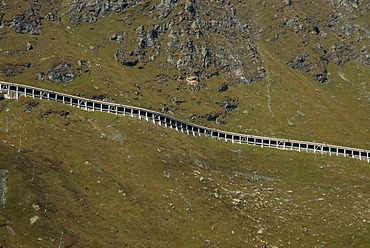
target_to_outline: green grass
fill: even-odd
[[[7,207],[1,211],[15,232],[15,237],[1,239],[11,246],[15,242],[24,246],[58,246],[63,230],[64,245],[89,246],[156,246],[167,247],[175,245],[183,247],[204,245],[209,239],[213,245],[226,246],[256,245],[266,243],[279,246],[290,242],[294,245],[317,245],[325,242],[334,246],[360,245],[368,243],[368,219],[366,215],[366,201],[357,201],[368,197],[369,179],[365,176],[369,164],[351,159],[284,151],[232,144],[206,138],[192,137],[129,117],[119,117],[98,113],[90,113],[51,102],[39,101],[38,105],[30,115],[21,112],[22,107],[30,99],[23,99],[9,104],[9,112],[0,112],[1,136],[7,142],[0,145],[7,157],[2,157],[2,168],[9,170]],[[67,110],[72,114],[66,118],[52,113],[48,118],[40,118],[41,113],[50,109],[54,111]],[[242,197],[231,191],[240,191],[247,202],[245,206],[232,206],[232,198]],[[111,140],[109,134],[113,128],[123,136],[123,142]],[[31,227],[28,219],[37,214],[41,218]],[[22,134],[22,151],[17,153],[19,134]],[[8,134],[4,129],[7,115],[11,123]],[[32,207],[33,202],[40,205],[40,210],[35,212]],[[263,235],[256,235],[262,226],[265,230]],[[197,161],[201,161],[204,167],[197,167]],[[216,191],[222,198],[213,196]],[[200,182],[200,176],[204,177],[204,182]],[[102,139],[102,133],[108,134]],[[271,187],[275,191],[266,191]],[[324,198],[323,203],[317,198]],[[290,196],[288,190],[294,191]]]

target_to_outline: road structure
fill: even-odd
[[[178,119],[159,112],[142,108],[114,103],[85,98],[25,85],[0,81],[0,91],[3,92],[6,99],[18,99],[23,96],[38,99],[44,99],[59,102],[88,111],[99,111],[117,115],[121,115],[135,117],[166,127],[171,128],[189,135],[210,137],[228,142],[280,149],[331,155],[336,156],[350,157],[370,162],[370,150],[340,146],[321,143],[293,140],[270,137],[256,136],[219,130],[201,126]]]

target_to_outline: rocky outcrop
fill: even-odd
[[[342,42],[341,44],[335,45],[332,46],[329,52],[329,56],[332,61],[337,65],[339,66],[343,66],[346,62],[357,57],[357,55],[355,51],[352,47],[344,45]]]
[[[11,63],[7,63],[5,64],[0,64],[0,75],[3,75],[7,77],[12,77],[20,74],[24,72],[24,70],[25,70],[31,67],[31,65],[30,63],[20,64]]]
[[[234,99],[228,98],[221,104],[225,111],[231,111],[237,108],[239,104],[239,100],[238,99]]]
[[[58,83],[67,83],[72,82],[75,78],[74,69],[73,65],[70,64],[66,62],[61,62],[56,64],[50,68],[47,74],[50,81]]]
[[[194,74],[201,80],[206,80],[223,74],[237,82],[244,83],[249,83],[263,79],[266,72],[263,66],[258,50],[250,36],[247,21],[237,17],[236,11],[231,2],[215,2],[211,12],[207,3],[187,0],[183,3],[175,0],[163,0],[147,9],[154,18],[167,21],[148,26],[141,25],[135,29],[135,37],[122,37],[119,47],[113,55],[114,59],[125,66],[144,66],[148,63],[156,63],[158,67],[168,66],[178,70],[181,76],[187,77]],[[127,50],[133,45],[125,43],[134,39],[138,42],[134,50]],[[109,39],[113,41],[118,40],[118,34],[113,34]],[[161,54],[168,54],[164,60],[158,60]],[[238,44],[232,44],[228,40],[235,40]],[[174,14],[180,18],[168,18]],[[200,87],[195,87],[196,92]]]
[[[97,21],[99,17],[103,17],[114,14],[119,13],[130,7],[134,6],[143,1],[141,0],[83,0],[75,0],[70,3],[70,7],[66,14],[70,14],[69,21],[78,26],[81,22],[93,23]]]
[[[35,12],[33,8],[29,8],[24,14],[20,14],[15,16],[12,20],[8,22],[8,26],[14,28],[17,33],[23,34],[40,35],[43,27],[41,20],[43,18],[35,14]]]
[[[313,59],[309,60],[309,55],[305,50],[304,52],[298,55],[286,63],[290,68],[294,69],[301,70],[310,75],[312,78],[321,83],[324,83],[328,81],[328,77],[327,79],[328,74],[327,67],[326,69],[327,60],[325,56],[323,56],[321,60]]]
[[[369,8],[370,10],[370,2],[366,0],[325,0],[328,2],[334,7],[337,8],[343,8],[345,11],[352,12],[356,11],[366,13],[366,8],[368,12]]]

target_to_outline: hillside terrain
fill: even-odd
[[[180,119],[210,127],[242,133],[320,142],[370,149],[370,28],[370,2],[358,0],[327,0],[309,1],[289,0],[253,1],[213,0],[206,1],[186,0],[36,0],[21,1],[1,0],[0,5],[0,80],[40,87],[85,97],[147,108],[166,113]],[[370,179],[368,163],[350,159],[266,149],[226,143],[199,137],[189,137],[139,120],[100,113],[89,113],[56,103],[23,98],[17,101],[0,100],[0,245],[7,247],[288,247],[367,247],[370,243]]]

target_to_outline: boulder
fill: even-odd
[[[26,50],[27,51],[34,49],[33,48],[32,43],[28,42],[27,41]]]
[[[228,90],[228,85],[224,83],[225,84],[223,84],[218,88],[218,92],[224,92]]]

